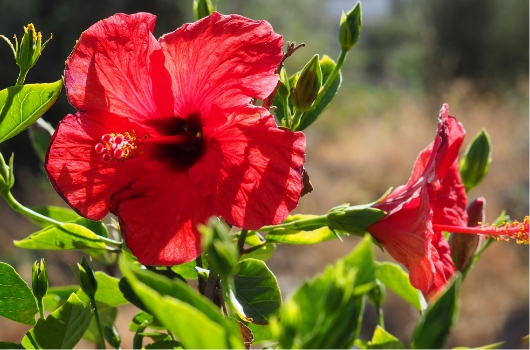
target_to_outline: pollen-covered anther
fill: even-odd
[[[495,235],[491,235],[494,239],[507,242],[511,239],[515,240],[517,244],[529,244],[530,241],[529,236],[529,227],[530,221],[527,215],[522,222],[515,220],[511,223],[505,223],[495,228]]]
[[[134,130],[130,132],[105,134],[101,136],[101,142],[98,142],[95,146],[95,151],[100,154],[102,154],[102,160],[107,163],[111,161],[124,161],[134,157],[139,154],[137,136]]]

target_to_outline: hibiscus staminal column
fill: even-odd
[[[505,223],[499,226],[486,225],[485,227],[480,226],[474,227],[467,227],[435,224],[433,224],[433,229],[436,230],[452,232],[464,234],[480,234],[489,236],[497,240],[500,240],[508,242],[511,238],[515,240],[517,244],[529,244],[529,226],[530,221],[527,215],[522,222],[515,220],[511,223]]]

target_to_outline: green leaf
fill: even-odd
[[[245,260],[246,259],[250,258],[265,261],[269,259],[273,254],[276,250],[276,244],[268,244],[256,250],[244,255]],[[259,245],[265,242],[265,240],[258,232],[250,231],[246,239],[245,243],[252,247]]]
[[[252,331],[254,338],[252,345],[256,345],[260,343],[262,343],[266,341],[270,341],[274,339],[274,337],[271,330],[271,326],[267,325],[258,325],[251,323],[246,324],[246,326]]]
[[[355,268],[357,271],[357,275],[355,281],[355,286],[358,286],[375,282],[375,266],[373,249],[371,245],[372,241],[370,234],[366,234],[362,240],[351,253],[342,259],[341,260],[350,268]]]
[[[197,272],[195,270],[196,263],[194,260],[187,263],[185,263],[180,265],[172,266],[171,269],[172,270],[184,278],[193,280],[198,278]]]
[[[40,118],[34,124],[30,126],[28,130],[31,143],[33,148],[41,163],[44,164],[46,155],[50,142],[51,138],[55,131],[53,127],[47,122],[44,119]]]
[[[26,349],[20,344],[18,344],[10,342],[0,342],[0,349]]]
[[[305,231],[303,230],[297,230],[279,229],[270,231],[267,235],[267,241],[276,243],[280,243],[302,245],[315,244],[324,241],[333,240],[338,236],[326,226],[310,230]],[[294,221],[310,219],[318,216],[314,215],[303,215],[299,214],[297,215],[288,216],[286,220],[282,224]],[[341,231],[339,234],[345,235]]]
[[[49,287],[46,295],[44,296],[43,301],[44,310],[51,312],[53,311],[65,303],[70,295],[78,291],[80,285],[67,285],[69,286],[53,287]]]
[[[260,324],[268,324],[269,317],[279,317],[282,304],[282,300],[280,290],[276,278],[263,261],[254,259],[245,259],[239,262],[239,270],[234,281],[235,291],[230,289],[230,298],[236,309],[237,314],[245,321]]]
[[[54,250],[79,250],[102,249],[106,249],[106,243],[98,237],[95,233],[83,226],[72,223],[64,223],[59,226],[49,226],[40,231],[36,232],[22,240],[13,242],[16,246],[27,249]]]
[[[426,311],[421,317],[417,323],[413,334],[411,348],[422,349],[443,348],[449,334],[449,331],[456,322],[458,318],[459,307],[460,289],[462,279],[461,275],[458,271],[453,280],[446,285],[446,289],[440,294],[433,304],[430,304]]]
[[[339,72],[328,89],[318,103],[316,104],[309,110],[303,114],[300,124],[297,130],[302,131],[314,122],[325,110],[329,105],[334,98],[341,84],[342,80],[342,76],[340,72]],[[328,56],[324,55],[320,61],[320,65],[322,72],[322,84],[324,85],[335,67],[336,63]]]
[[[145,346],[145,349],[183,349],[182,345],[180,342],[172,340],[161,340]]]
[[[61,92],[63,81],[62,79],[54,83],[36,84],[30,84],[19,86],[10,87],[0,91],[0,143],[5,141],[21,132],[33,123],[51,107]]]
[[[81,217],[71,209],[62,207],[54,206],[43,206],[39,207],[29,207],[34,211],[40,214],[48,217],[60,222],[65,222],[74,221]],[[50,226],[51,224],[40,221],[29,219],[35,224],[44,228]]]
[[[237,325],[228,319],[225,319],[215,305],[184,283],[178,280],[171,280],[146,270],[141,270],[122,257],[120,261],[120,270],[129,283],[132,290],[146,307],[151,314],[176,335],[186,348],[225,348],[242,347],[242,340]]]
[[[356,271],[340,260],[335,266],[328,267],[322,275],[317,276],[314,280],[305,282],[285,304],[279,326],[279,345],[284,348],[350,348],[353,344],[359,331],[364,304],[362,296],[353,294],[356,276]]]
[[[413,287],[410,283],[409,276],[399,265],[388,262],[383,262],[381,263],[377,263],[376,277],[391,290],[406,301],[419,310],[423,310],[426,306],[420,291]]]
[[[149,328],[157,330],[162,329],[166,329],[166,328],[159,324],[159,322],[153,318],[153,316],[144,311],[142,311],[136,315],[135,316],[131,321],[130,325],[129,326],[129,330],[133,332],[136,332],[140,326],[144,321],[147,321],[148,325]]]
[[[109,307],[117,307],[128,303],[128,300],[124,296],[119,287],[119,279],[108,275],[101,271],[96,271],[95,274],[98,286],[95,296],[96,302],[107,305]],[[77,293],[78,296],[82,301],[87,302],[91,299],[80,289]]]
[[[38,311],[37,302],[31,290],[27,284],[18,274],[13,267],[6,263],[0,262],[0,315],[11,320],[28,325],[35,325],[35,315]]]
[[[375,330],[373,336],[372,340],[367,345],[367,349],[406,349],[406,347],[400,342],[398,338],[395,337],[378,325]]]
[[[42,349],[71,349],[77,344],[87,329],[92,319],[92,311],[90,306],[85,306],[81,300],[73,293],[65,304],[53,312],[45,319],[40,318],[34,328],[27,332],[22,341],[22,345],[27,348]]]

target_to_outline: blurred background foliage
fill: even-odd
[[[307,168],[315,188],[313,193],[301,199],[298,212],[321,214],[333,206],[345,202],[357,204],[373,201],[389,187],[405,183],[417,154],[433,140],[439,107],[446,101],[469,133],[464,146],[485,126],[493,143],[493,160],[490,173],[482,185],[470,192],[470,201],[479,195],[487,198],[487,218],[492,222],[503,208],[514,218],[521,219],[529,212],[528,149],[528,125],[529,3],[521,0],[368,0],[362,3],[364,25],[358,45],[351,51],[343,69],[344,83],[331,108],[308,131]],[[46,40],[51,32],[53,37],[37,64],[28,75],[26,83],[57,81],[63,73],[65,61],[83,30],[97,21],[118,13],[151,12],[157,16],[156,37],[176,29],[183,23],[192,21],[191,0],[119,0],[107,1],[57,0],[0,0],[0,35],[21,37],[23,24],[33,23]],[[506,340],[505,348],[521,347],[520,338],[528,333],[528,248],[509,244],[494,244],[464,283],[461,317],[446,346],[476,346]],[[286,41],[305,42],[307,46],[294,54],[286,63],[289,75],[301,69],[314,53],[327,54],[335,59],[339,52],[337,36],[340,13],[353,7],[355,0],[219,0],[216,6],[221,13],[236,13],[255,19],[267,19]],[[64,252],[56,253],[25,251],[14,247],[10,241],[24,237],[37,229],[0,202],[0,260],[14,265],[28,281],[32,262],[42,256],[46,257],[52,286],[76,282],[66,264],[79,261],[78,253]],[[307,247],[282,246],[270,262],[271,269],[276,273],[285,298],[304,278],[323,270],[324,265],[349,252],[358,240],[351,238],[342,243],[335,241]],[[13,193],[21,202],[29,205],[64,204],[51,188],[29,143],[28,134],[24,133],[0,145],[0,151],[5,157],[15,151],[15,172],[17,183]],[[391,293],[384,305],[387,329],[407,343],[418,315]],[[10,48],[0,41],[0,89],[14,85],[18,72]],[[43,117],[54,126],[67,114],[75,111],[62,93],[55,105]],[[26,329],[0,318],[0,338],[19,341]],[[367,307],[362,337],[368,340],[375,325],[375,312]],[[134,312],[125,308],[121,314],[131,317]],[[378,252],[379,259],[391,259],[388,255]],[[127,320],[120,329],[126,333]]]

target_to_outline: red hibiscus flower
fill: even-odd
[[[128,246],[143,264],[172,265],[192,260],[201,253],[200,236],[195,227],[213,215],[224,217],[230,224],[250,229],[281,222],[297,204],[302,188],[301,177],[305,154],[304,134],[278,129],[268,110],[250,104],[252,98],[264,99],[273,91],[279,79],[274,72],[282,58],[283,39],[264,21],[255,21],[236,15],[225,16],[215,13],[193,24],[188,24],[156,40],[152,34],[156,17],[145,12],[132,15],[117,14],[97,23],[84,32],[66,63],[65,78],[68,99],[78,112],[63,119],[54,134],[45,165],[50,181],[58,193],[80,214],[90,219],[101,220],[109,211],[118,216],[122,234]]]
[[[433,229],[433,222],[453,224],[467,224],[466,203],[467,197],[458,172],[458,152],[465,134],[463,127],[454,117],[448,115],[448,108],[445,104],[441,110],[436,138],[418,157],[413,168],[411,176],[407,184],[398,188],[382,201],[374,206],[388,213],[384,218],[367,229],[396,260],[404,265],[409,271],[411,284],[422,291],[427,298],[443,287],[455,271],[448,244],[443,237],[442,231]]]
[[[432,298],[456,272],[448,242],[444,238],[443,231],[487,235],[505,240],[512,238],[519,243],[528,244],[529,220],[527,216],[522,223],[516,221],[497,227],[467,227],[468,217],[466,210],[467,196],[458,168],[458,153],[466,132],[456,118],[448,115],[448,107],[445,103],[441,110],[436,138],[417,158],[410,178],[406,185],[399,187],[375,207],[387,212],[384,218],[367,229],[396,260],[404,265],[409,271],[410,280],[412,285],[422,291],[427,299]]]

